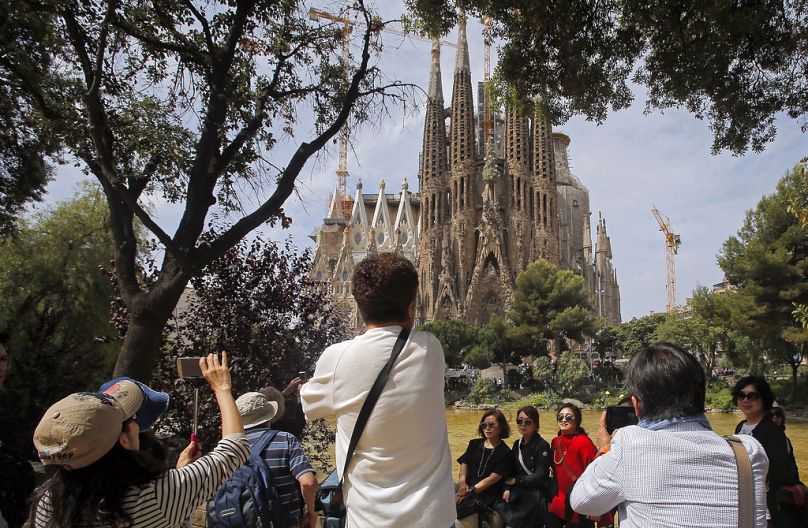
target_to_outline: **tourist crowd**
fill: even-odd
[[[210,527],[264,526],[291,527],[339,526],[385,528],[435,527],[590,528],[619,525],[626,527],[710,526],[714,528],[806,526],[805,487],[801,485],[792,446],[785,434],[785,417],[764,377],[743,376],[734,387],[733,398],[745,417],[731,438],[716,435],[704,414],[705,372],[694,356],[671,344],[660,344],[635,352],[627,365],[625,406],[632,408],[638,422],[614,428],[605,412],[593,440],[582,427],[582,410],[575,400],[566,400],[553,414],[558,431],[549,442],[539,434],[540,412],[533,406],[520,407],[514,416],[518,434],[510,449],[511,425],[499,409],[486,410],[458,462],[457,484],[453,483],[443,391],[444,356],[439,341],[429,333],[413,330],[418,276],[408,259],[382,253],[359,262],[353,275],[353,294],[367,329],[363,334],[324,350],[309,381],[294,378],[283,393],[271,387],[234,398],[227,354],[211,354],[198,360],[201,374],[211,388],[221,416],[221,440],[207,455],[193,438],[172,468],[167,466],[164,448],[150,430],[169,405],[168,396],[130,378],[113,379],[94,392],[72,394],[49,407],[36,429],[33,442],[50,478],[29,495],[29,479],[15,480],[7,473],[0,483],[0,527],[25,525],[35,528],[100,527],[187,527],[193,511],[205,506]],[[309,420],[330,417],[336,419],[336,474],[342,492],[344,518],[318,518],[317,480],[298,439],[304,426],[303,412]],[[5,375],[6,351],[0,344],[0,374]],[[5,471],[12,467],[12,459],[0,450]]]

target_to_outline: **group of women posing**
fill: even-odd
[[[557,409],[558,432],[551,445],[539,435],[539,413],[534,406],[518,408],[516,422],[520,435],[510,450],[504,442],[510,435],[510,427],[503,413],[495,408],[484,413],[478,428],[479,437],[471,440],[465,452],[458,460],[460,465],[459,482],[456,498],[458,519],[456,528],[477,528],[485,517],[490,528],[532,528],[545,526],[549,528],[603,527],[612,525],[611,514],[598,518],[587,518],[571,511],[566,498],[572,485],[597,455],[597,448],[581,426],[581,411],[575,404],[565,403]]]

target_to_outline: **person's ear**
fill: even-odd
[[[632,405],[638,418],[642,417],[641,416],[641,410],[640,412],[641,407],[640,402],[637,398],[637,397],[632,395],[631,398]]]
[[[119,436],[119,444],[126,449],[130,450],[134,450],[130,440],[129,436],[127,432],[122,432]]]
[[[411,302],[408,307],[408,317],[411,324],[414,324],[416,311],[416,298],[414,298]]]

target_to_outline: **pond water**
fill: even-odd
[[[446,413],[450,446],[453,462],[465,451],[470,439],[476,436],[477,427],[484,411],[447,408]],[[802,480],[808,479],[808,421],[787,417],[786,433],[793,445],[796,459]],[[708,413],[707,416],[715,432],[722,435],[732,434],[737,423],[744,418],[742,414],[724,413]],[[540,410],[540,433],[544,439],[550,442],[557,432],[554,412]],[[583,426],[594,442],[602,411],[583,411]],[[509,446],[517,439],[519,434],[515,424],[515,410],[503,410],[511,426],[511,437],[506,441]],[[453,477],[457,478],[457,464],[453,465]]]

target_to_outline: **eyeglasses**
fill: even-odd
[[[753,402],[757,401],[761,399],[760,393],[756,392],[747,392],[749,393],[739,392],[736,397],[738,401],[747,400]]]
[[[516,424],[520,426],[522,425],[529,426],[533,424],[534,422],[530,419],[525,419],[517,418],[516,420]]]
[[[560,422],[573,422],[575,418],[573,414],[558,414],[557,417],[557,421]]]
[[[480,427],[485,430],[491,430],[495,429],[498,425],[498,423],[496,422],[480,422]]]
[[[777,417],[781,418],[784,417],[784,413],[775,411],[774,411],[771,413],[772,417]]]

